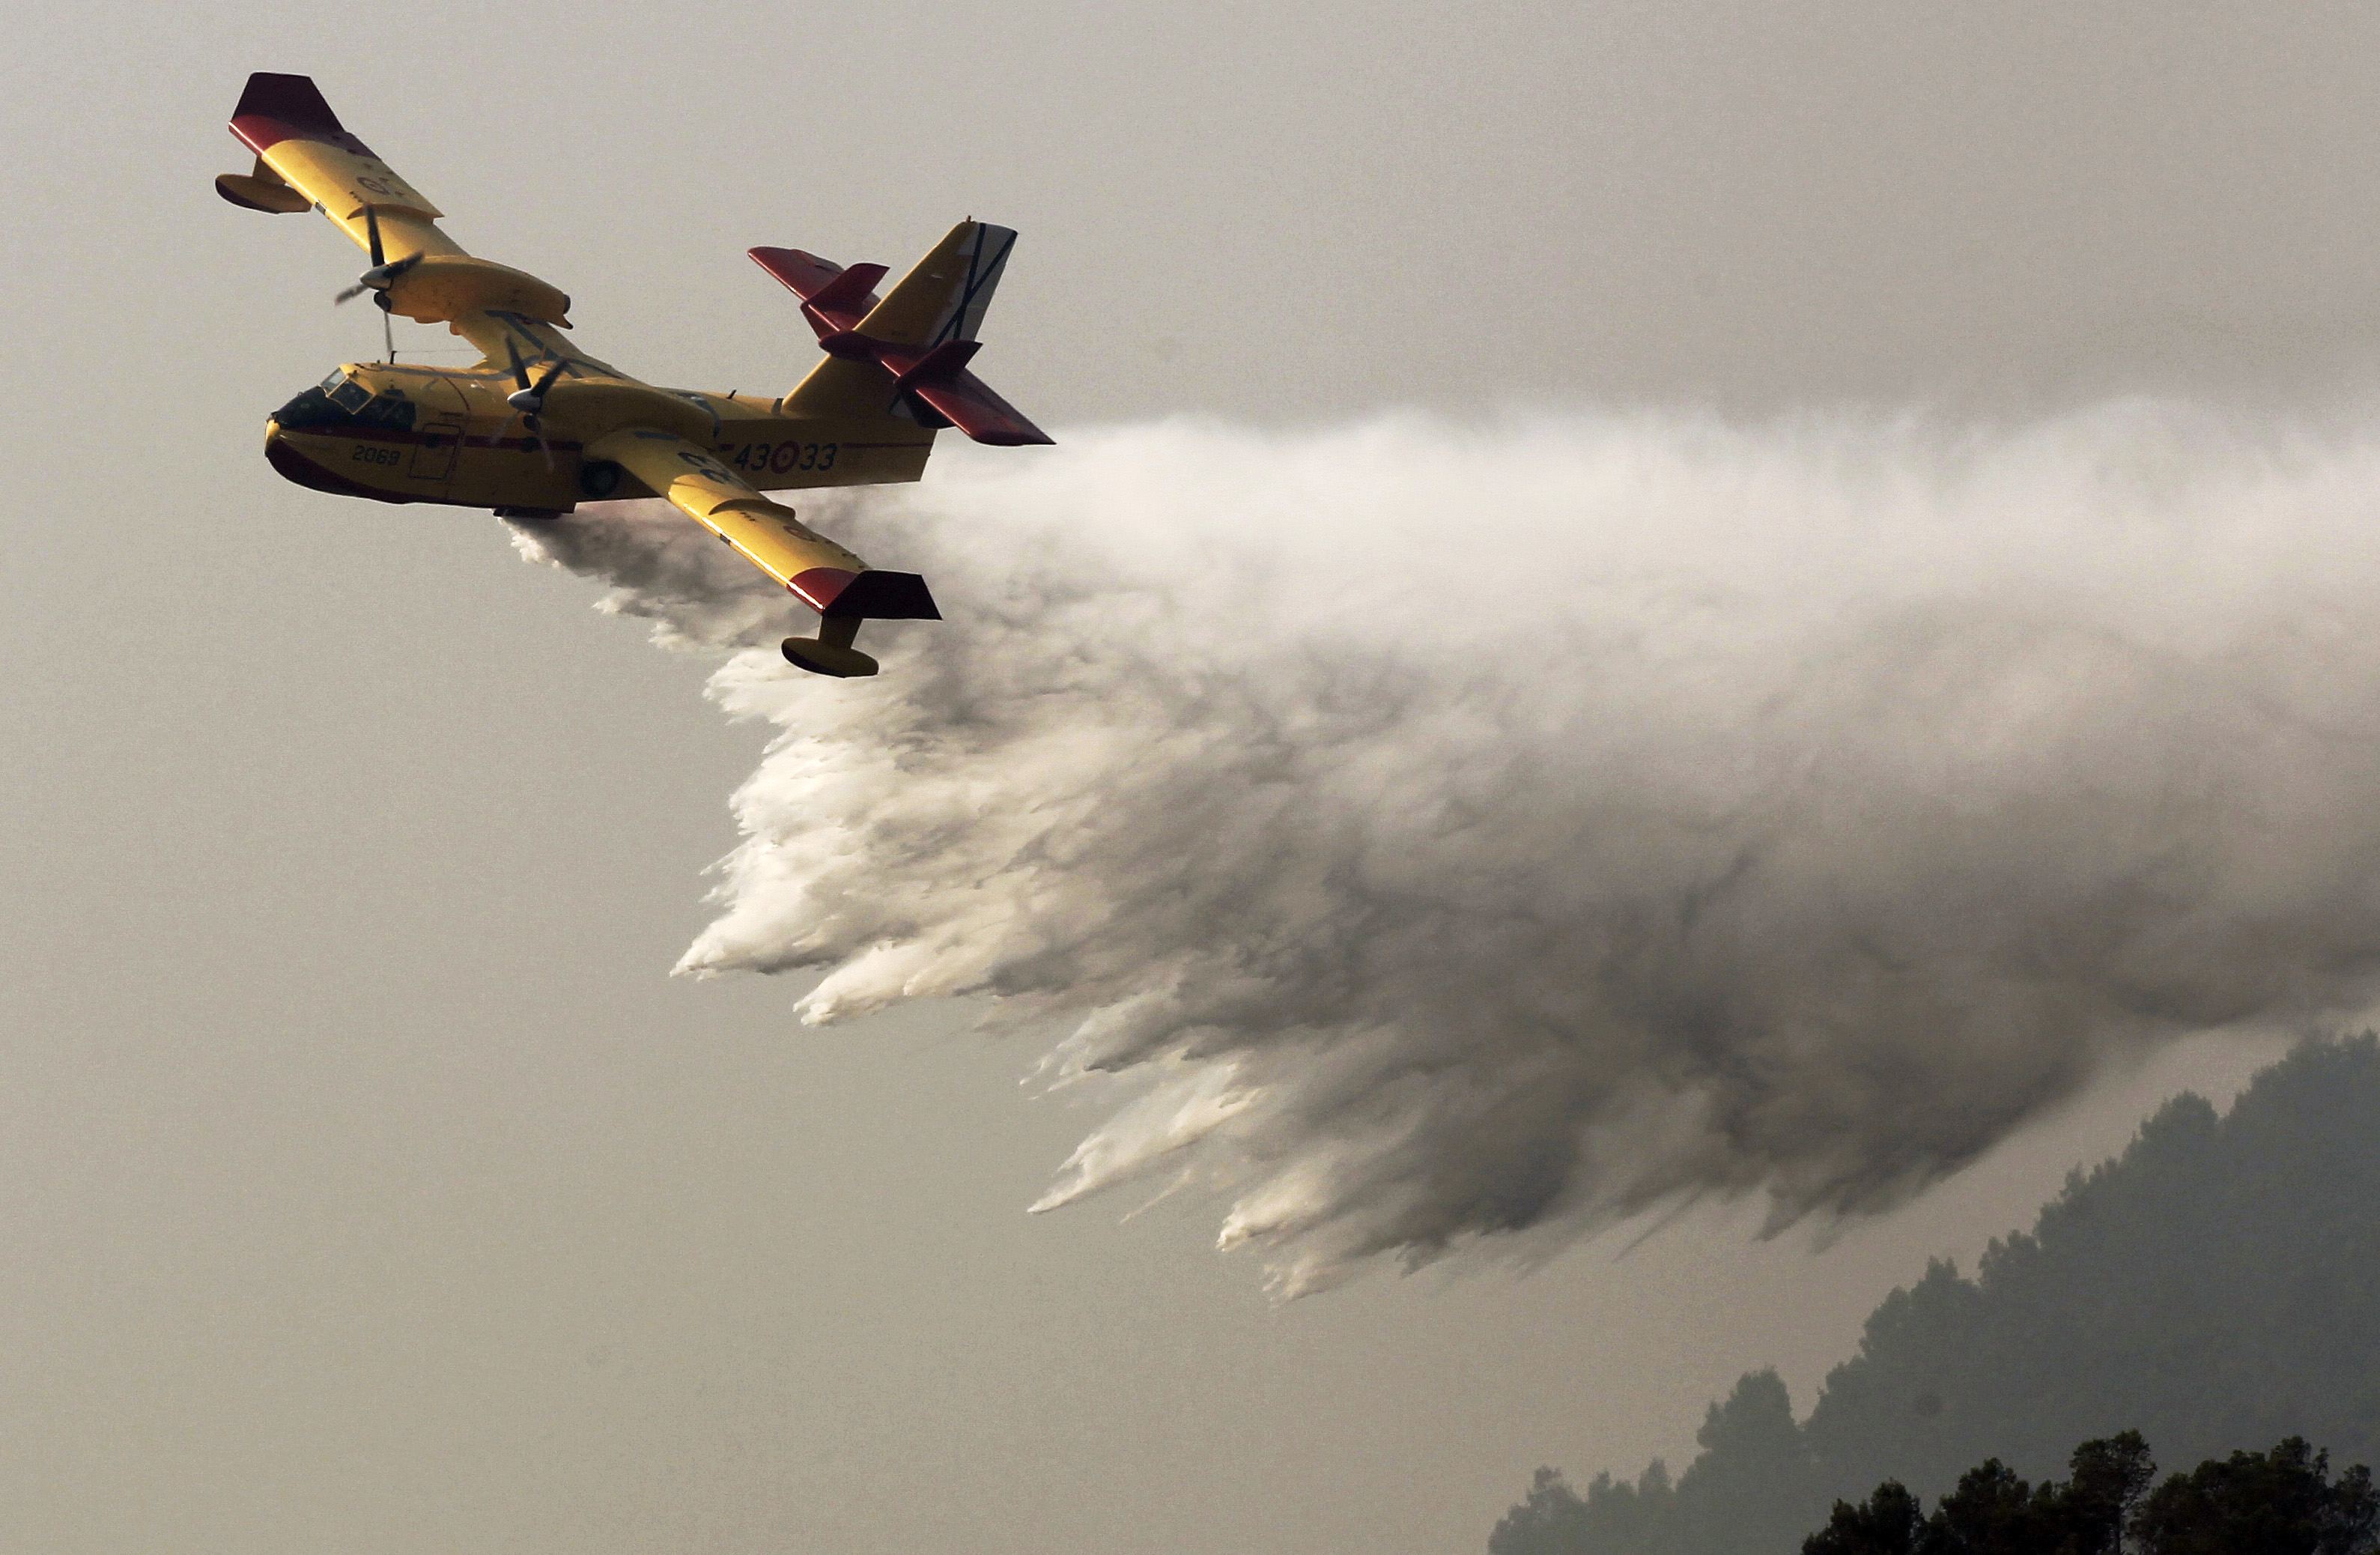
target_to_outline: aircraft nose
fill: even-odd
[[[328,469],[298,448],[277,416],[267,421],[264,452],[269,465],[285,479],[302,486],[336,494],[375,496],[382,495],[370,488]]]

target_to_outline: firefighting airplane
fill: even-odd
[[[249,78],[229,128],[258,157],[252,173],[219,176],[216,189],[232,203],[273,214],[322,211],[369,254],[370,266],[337,300],[370,294],[383,312],[447,326],[482,354],[477,366],[455,371],[388,361],[345,366],[281,407],[267,423],[266,457],[288,480],[322,491],[378,500],[486,507],[504,516],[555,517],[583,500],[662,495],[820,614],[819,636],[785,639],[783,655],[800,668],[832,676],[873,675],[877,662],[853,646],[862,620],[941,618],[919,575],[873,569],[850,551],[810,530],[764,492],[919,480],[938,429],[952,425],[979,443],[1014,446],[1052,441],[969,371],[980,325],[1015,237],[1013,230],[966,220],[880,299],[880,264],[840,266],[801,250],[755,247],[748,255],[795,295],[827,357],[783,397],[665,389],[645,383],[580,352],[565,337],[569,298],[536,276],[468,254],[435,225],[442,213],[345,129],[310,77],[257,72]]]

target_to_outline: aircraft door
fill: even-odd
[[[464,430],[459,421],[436,420],[419,429],[421,440],[417,445],[408,474],[413,480],[443,485],[451,480]]]
[[[418,430],[420,436],[408,474],[416,481],[443,486],[452,480],[464,433],[463,420],[468,405],[461,392],[443,376],[431,376],[421,383],[415,392],[424,419]]]

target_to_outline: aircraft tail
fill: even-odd
[[[829,356],[782,404],[788,412],[826,416],[898,414],[931,427],[954,426],[978,442],[1003,445],[1047,443],[1053,441],[968,371],[983,319],[1014,242],[1014,230],[969,220],[960,224],[881,298],[872,289],[888,272],[879,264],[843,267],[802,250],[756,247],[749,257],[802,299],[802,310]]]

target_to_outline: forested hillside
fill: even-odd
[[[1830,1373],[1806,1421],[1796,1424],[1784,1385],[1769,1371],[1746,1375],[1729,1400],[1710,1406],[1696,1460],[1673,1480],[1658,1462],[1633,1484],[1599,1476],[1581,1491],[1547,1469],[1490,1537],[1491,1555],[1757,1555],[1794,1551],[1839,1498],[1859,1499],[1888,1478],[1928,1497],[1949,1491],[1964,1469],[1991,1457],[2034,1477],[2060,1470],[2073,1443],[2136,1428],[2175,1466],[2301,1436],[2349,1464],[2380,1458],[2380,1042],[2365,1038],[2307,1045],[2260,1075],[2226,1116],[2194,1095],[2178,1098],[2151,1118],[2121,1158],[2073,1177],[2032,1230],[1990,1245],[1972,1280],[1942,1262],[1872,1313],[1857,1355]]]

